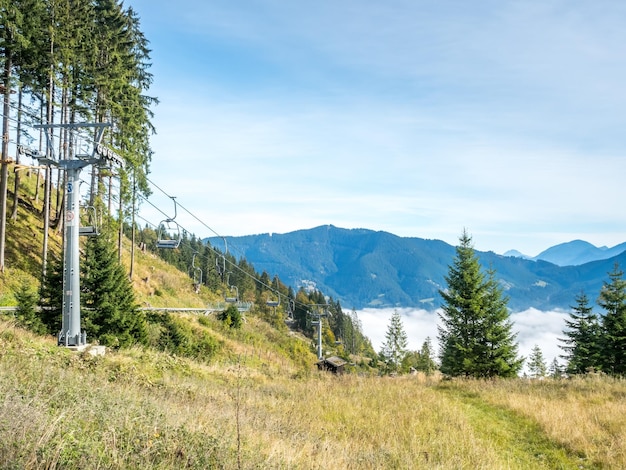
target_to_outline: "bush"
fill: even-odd
[[[242,317],[239,311],[236,306],[231,304],[227,309],[222,312],[218,314],[217,318],[224,323],[227,327],[238,329],[242,327],[243,323]]]

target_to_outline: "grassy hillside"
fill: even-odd
[[[39,195],[36,191],[37,177],[23,170],[17,220],[7,220],[7,231],[5,257],[5,273],[0,273],[0,306],[16,305],[13,295],[22,279],[26,278],[34,285],[38,285],[41,273],[43,238],[43,223],[40,216],[43,211],[43,180],[39,181],[40,187]],[[188,276],[162,260],[152,253],[136,250],[132,281],[138,301],[142,306],[165,307],[203,307],[218,298],[218,294],[210,292],[204,288],[196,294],[191,281]],[[61,253],[61,233],[57,230],[50,230],[49,247],[51,255]],[[130,269],[130,242],[126,238],[123,243],[122,260],[126,267]],[[13,190],[13,179],[9,183],[9,188]],[[11,194],[9,200],[9,210],[13,200]],[[52,207],[56,206],[56,198],[53,198]]]
[[[626,427],[624,422],[626,387],[624,381],[598,377],[564,381],[443,381],[416,376],[390,378],[326,375],[304,368],[274,350],[254,345],[263,336],[261,323],[249,322],[237,338],[210,324],[211,331],[219,333],[231,352],[205,364],[140,348],[94,357],[72,353],[50,341],[20,330],[5,319],[0,322],[0,468],[197,468],[332,468],[336,469],[425,468],[492,469],[513,468],[626,468]]]

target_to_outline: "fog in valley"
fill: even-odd
[[[540,311],[532,308],[521,312],[512,313],[510,318],[513,323],[513,331],[517,333],[517,340],[519,347],[519,354],[528,358],[532,349],[537,344],[540,348],[549,367],[555,356],[563,366],[564,361],[558,357],[563,354],[563,350],[558,346],[562,344],[558,339],[564,337],[565,319],[569,317],[569,313],[562,311]],[[392,309],[370,309],[357,310],[357,314],[362,324],[364,334],[370,339],[375,350],[379,352],[385,337],[392,313],[397,310],[401,315],[408,340],[408,349],[413,350],[419,350],[426,338],[430,336],[433,347],[438,351],[437,328],[439,320],[438,311],[430,311],[419,309],[404,308]]]

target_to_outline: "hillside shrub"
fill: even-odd
[[[177,317],[167,313],[160,314],[156,313],[148,316],[148,321],[150,325],[149,346],[162,351],[204,361],[208,361],[216,355],[221,348],[221,343],[207,331],[192,327],[191,323],[183,318]]]
[[[241,314],[235,305],[230,304],[227,309],[221,312],[217,316],[218,320],[222,321],[225,325],[231,328],[238,329],[242,327],[243,321]]]

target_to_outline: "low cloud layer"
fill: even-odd
[[[408,347],[412,350],[419,350],[426,338],[430,337],[434,347],[438,350],[437,327],[439,321],[438,312],[418,309],[400,308],[399,309],[366,309],[357,311],[358,316],[362,323],[364,334],[370,339],[375,350],[379,353],[382,343],[384,342],[391,315],[396,310],[401,314],[404,328],[408,338]],[[510,315],[513,323],[513,331],[518,334],[517,339],[519,347],[519,354],[527,358],[536,344],[540,347],[548,366],[556,358],[563,354],[563,350],[559,347],[560,343],[558,339],[563,337],[563,331],[565,327],[565,320],[569,314],[561,311],[540,311],[533,308]],[[563,360],[559,359],[559,363],[563,364]]]

